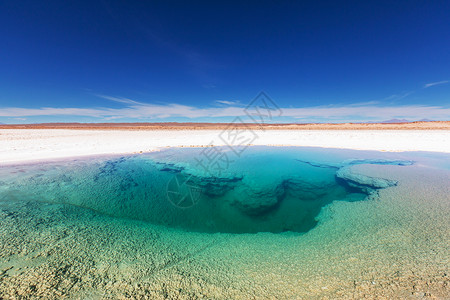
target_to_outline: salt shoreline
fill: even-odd
[[[0,129],[0,164],[18,163],[86,156],[121,154],[128,154],[154,151],[169,147],[204,147],[209,145],[220,146],[226,146],[225,142],[218,136],[225,131],[219,130],[162,130],[142,131],[59,129]],[[303,130],[253,130],[255,139],[249,144],[254,145],[279,146],[294,146],[315,147],[399,152],[404,151],[424,151],[450,153],[450,130],[441,130],[437,131],[429,130],[319,130],[315,131]],[[233,145],[240,145],[236,141]]]

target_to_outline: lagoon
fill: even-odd
[[[262,147],[231,149],[225,147],[175,148],[139,155],[105,156],[6,166],[0,168],[1,249],[0,254],[0,290],[4,295],[17,296],[32,292],[44,296],[138,297],[149,293],[156,298],[168,296],[190,298],[246,298],[243,293],[257,298],[326,296],[341,293],[346,296],[383,291],[388,295],[423,293],[445,294],[445,284],[448,280],[449,194],[450,168],[441,162],[449,161],[448,154],[421,152],[403,152],[395,153],[298,147]]]

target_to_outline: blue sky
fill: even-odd
[[[106,1],[0,1],[0,123],[68,122],[139,122],[190,121],[227,122],[238,116],[246,116],[242,109],[261,91],[265,91],[282,110],[284,114],[273,122],[318,122],[377,121],[395,118],[450,120],[450,1],[245,1]]]

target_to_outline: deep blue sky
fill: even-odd
[[[340,107],[367,102],[378,107],[427,105],[448,108],[450,99],[450,50],[450,1],[246,1],[136,1],[29,1],[3,0],[0,4],[0,122],[7,123],[49,121],[102,121],[103,117],[76,115],[30,116],[26,113],[11,113],[11,108],[126,108],[133,104],[108,100],[97,95],[131,99],[143,103],[160,106],[177,104],[201,108],[226,107],[217,100],[247,103],[262,90],[266,91],[281,108],[304,108],[330,105]],[[140,116],[137,121],[190,120],[182,117]],[[409,117],[397,114],[384,114],[379,117]],[[116,115],[112,121],[132,120],[128,117],[121,119]],[[213,120],[201,115],[197,120]],[[370,117],[348,116],[356,120]],[[1,109],[10,108],[2,117]],[[425,88],[427,84],[441,83]]]

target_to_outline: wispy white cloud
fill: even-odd
[[[145,105],[145,103],[138,102],[127,98],[120,97],[116,97],[99,94],[95,94],[95,96],[108,100],[120,103],[129,104]]]
[[[359,102],[346,105],[348,106],[363,106],[376,105],[380,103],[380,101],[368,101],[364,102]]]
[[[429,83],[424,85],[424,88],[428,88],[433,86],[445,84],[450,82],[450,80],[445,80],[436,82]]]
[[[235,106],[202,108],[177,104],[158,105],[146,104],[142,104],[133,100],[132,102],[120,102],[130,104],[123,108],[66,108],[46,107],[34,109],[35,108],[22,108],[18,107],[0,108],[0,117],[7,117],[14,118],[38,116],[78,116],[98,118],[100,120],[127,119],[127,120],[134,119],[150,121],[181,117],[193,119],[208,118],[227,118],[231,119],[237,116],[245,117],[245,113],[242,107]],[[410,105],[384,106],[368,103],[366,104],[361,104],[334,106],[322,106],[298,108],[281,108],[283,113],[283,118],[287,118],[293,120],[322,120],[326,119],[335,121],[362,120],[381,120],[397,118],[413,120],[428,118],[426,119],[450,120],[450,108],[441,106],[419,105]]]
[[[414,105],[386,106],[365,105],[361,106],[351,106],[329,107],[294,108],[290,109],[284,109],[282,114],[296,118],[323,118],[354,119],[376,119],[381,120],[395,118],[403,118],[413,120],[426,118],[433,119],[450,119],[450,108],[438,106]]]
[[[240,105],[240,102],[239,101],[235,101],[219,100],[214,101],[219,104],[227,105],[231,106],[229,105]]]
[[[408,91],[399,93],[397,94],[393,94],[380,100],[381,101],[395,101],[400,100],[407,97],[416,92],[417,91],[411,90],[413,91]]]

